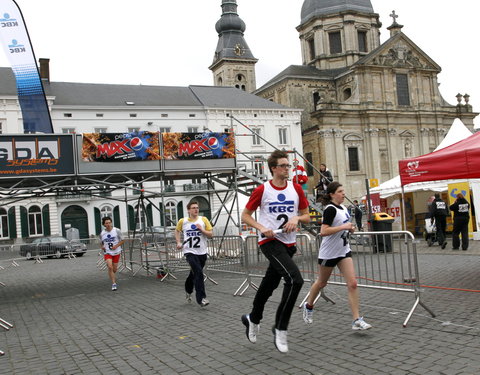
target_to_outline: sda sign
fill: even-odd
[[[74,175],[73,140],[72,135],[19,135],[17,136],[0,136],[0,178],[9,178],[17,176],[43,176]]]

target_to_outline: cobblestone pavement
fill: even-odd
[[[234,297],[233,293],[243,281],[243,276],[216,272],[210,274],[219,284],[207,283],[207,293],[211,304],[205,308],[186,303],[183,288],[185,273],[177,273],[178,280],[171,279],[161,282],[154,277],[140,274],[134,277],[125,271],[120,274],[118,292],[111,292],[106,272],[96,268],[97,255],[94,251],[76,259],[48,259],[41,264],[19,259],[19,267],[12,267],[9,261],[1,260],[0,279],[7,287],[0,287],[0,317],[15,325],[8,331],[0,329],[0,349],[6,353],[0,357],[0,374],[16,375],[25,374],[246,374],[389,374],[393,375],[414,374],[480,374],[480,244],[472,243],[468,251],[441,250],[438,246],[429,248],[420,239],[418,247],[423,303],[437,315],[434,319],[423,307],[418,306],[407,327],[403,328],[402,324],[415,301],[413,294],[361,288],[361,311],[373,328],[364,332],[352,331],[345,287],[331,285],[326,292],[337,304],[319,301],[312,325],[304,325],[300,310],[294,312],[289,329],[289,352],[283,355],[275,349],[270,329],[281,293],[277,291],[267,305],[257,344],[247,342],[240,316],[250,310],[255,290],[248,289],[243,296]],[[302,295],[309,289],[306,282]]]

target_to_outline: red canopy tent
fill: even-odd
[[[401,182],[401,186],[416,182],[443,180],[452,179],[465,179],[480,178],[480,131],[469,137],[452,145],[434,152],[420,156],[399,161],[399,169]]]

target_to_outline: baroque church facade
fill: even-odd
[[[382,183],[398,174],[398,160],[431,152],[441,141],[456,118],[460,118],[468,128],[473,129],[473,120],[477,114],[468,103],[469,95],[457,95],[457,105],[450,105],[442,96],[439,90],[438,75],[442,68],[434,61],[402,31],[403,26],[397,23],[395,12],[391,14],[393,22],[387,29],[390,33],[390,38],[381,45],[380,40],[380,29],[382,25],[369,0],[305,0],[301,10],[301,20],[297,29],[300,39],[303,64],[289,66],[253,92],[261,97],[289,107],[303,109],[301,125],[305,158],[317,168],[324,162],[333,173],[334,178],[343,183],[352,198],[362,197],[365,192],[365,180],[376,178]],[[218,29],[220,42],[230,39],[233,34],[237,37],[234,45],[230,45],[231,56],[216,55],[211,68],[214,74],[215,84],[225,84],[228,80],[224,78],[218,66],[228,64],[237,68],[231,71],[233,80],[240,70],[247,71],[256,61],[247,46],[242,56],[235,55],[235,45],[246,46],[239,38],[243,38],[244,24],[236,23],[237,28]],[[319,178],[318,172],[307,166],[311,192]],[[228,4],[236,10],[236,2],[225,0],[223,4]],[[226,17],[233,18],[231,11]]]

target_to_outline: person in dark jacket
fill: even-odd
[[[362,231],[362,218],[363,214],[361,209],[360,209],[358,200],[354,200],[353,203],[354,204],[353,209],[353,213],[356,223],[357,229],[358,231]]]
[[[448,208],[446,202],[441,199],[439,193],[435,193],[435,198],[431,206],[431,224],[435,221],[436,225],[437,236],[438,242],[441,246],[442,250],[447,246],[446,237],[446,218],[448,214]]]
[[[315,186],[317,199],[318,201],[319,197],[325,193],[327,189],[327,187],[332,181],[333,183],[333,177],[330,171],[327,169],[326,164],[322,163],[320,165],[320,172],[321,174],[319,183]]]
[[[469,216],[469,212],[470,206],[468,202],[464,197],[462,193],[458,193],[456,201],[450,206],[450,210],[454,212],[453,224],[452,241],[453,250],[458,250],[460,245],[460,240],[459,236],[461,233],[462,239],[462,250],[468,250],[469,235],[468,230]]]

